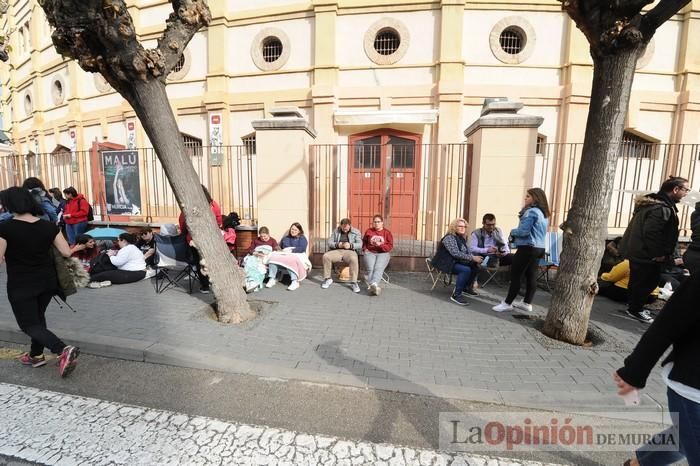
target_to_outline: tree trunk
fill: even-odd
[[[253,318],[255,314],[248,304],[243,288],[243,274],[225,244],[212,212],[206,200],[198,177],[188,157],[174,116],[171,110],[164,84],[158,80],[142,81],[132,82],[127,97],[140,120],[158,155],[175,195],[187,221],[188,229],[201,256],[217,302],[217,315],[220,322],[227,323],[239,323]]]
[[[579,345],[583,344],[586,336],[592,303],[597,291],[597,275],[603,251],[614,178],[637,59],[644,46],[640,44],[638,48],[619,51],[613,55],[594,57],[594,68],[591,98],[581,161],[576,181],[571,208],[563,225],[563,248],[551,305],[545,321],[544,332],[547,336],[563,341]]]

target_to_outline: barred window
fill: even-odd
[[[379,31],[375,37],[374,42],[374,48],[376,52],[382,55],[390,55],[396,52],[401,44],[401,40],[398,32],[390,28],[386,28]]]
[[[247,155],[256,155],[256,133],[251,133],[251,134],[241,137],[241,139],[245,148]]]
[[[195,156],[200,158],[203,154],[203,147],[202,140],[193,136],[181,133],[186,150],[187,154],[192,157]]]
[[[524,32],[519,28],[512,26],[503,30],[500,35],[500,45],[503,51],[512,55],[517,55],[525,48],[526,38]]]
[[[354,168],[359,169],[379,169],[381,166],[381,136],[376,136],[357,141],[354,146]]]
[[[413,169],[415,165],[415,154],[416,144],[413,140],[390,135],[389,139],[389,143],[391,146],[391,152],[392,168],[399,169]]]
[[[653,159],[657,157],[658,148],[658,144],[653,141],[648,140],[636,134],[626,131],[624,132],[620,151],[620,157],[643,159]]]
[[[283,51],[283,47],[282,43],[279,38],[272,36],[265,39],[262,44],[262,57],[265,62],[270,63],[277,61],[281,56]]]
[[[544,150],[547,138],[543,135],[538,133],[536,143],[536,154],[538,155],[542,155]]]
[[[185,57],[184,53],[183,53],[173,68],[173,72],[178,73],[176,72],[180,72],[183,68],[185,64]]]

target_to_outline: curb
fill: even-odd
[[[590,392],[560,391],[538,392],[524,392],[495,390],[412,382],[408,380],[396,380],[331,373],[253,362],[201,351],[197,351],[156,342],[90,334],[61,330],[61,336],[80,347],[81,352],[97,356],[147,363],[248,375],[263,378],[270,378],[336,385],[368,390],[372,389],[492,404],[500,406],[562,412],[597,413],[604,418],[606,412],[614,412],[614,417],[634,421],[671,423],[663,404],[646,394],[642,394],[643,413],[639,408],[626,407],[615,393],[606,394]],[[0,320],[0,340],[20,344],[28,344],[29,338],[16,328],[16,324]]]

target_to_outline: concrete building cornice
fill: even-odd
[[[335,126],[351,126],[372,125],[398,123],[419,124],[435,124],[438,120],[438,110],[395,110],[397,109],[388,110],[368,111],[344,110],[340,109],[335,111],[333,116]]]
[[[482,108],[481,117],[469,126],[464,132],[465,137],[469,137],[480,128],[503,128],[507,127],[530,128],[538,128],[544,121],[543,117],[516,113],[523,108],[522,102],[515,102],[502,99],[486,99]]]

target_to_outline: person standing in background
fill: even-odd
[[[83,195],[78,193],[76,189],[71,186],[62,191],[66,195],[67,201],[64,211],[63,218],[66,225],[66,232],[69,244],[74,245],[78,236],[83,234],[87,230],[88,222],[88,214],[90,209],[90,205]]]

